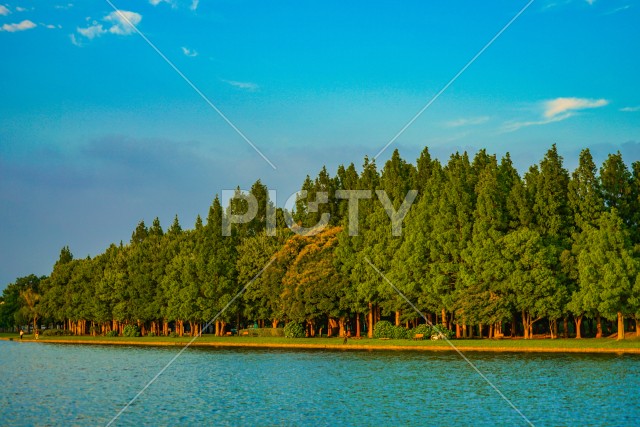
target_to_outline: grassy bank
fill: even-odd
[[[341,338],[313,338],[291,339],[279,337],[217,337],[206,335],[195,340],[193,346],[206,347],[288,348],[352,350],[396,350],[453,351],[453,347],[443,341],[384,340],[363,338],[359,339],[349,339],[346,345]],[[490,339],[452,340],[452,344],[461,351],[520,352],[614,353],[640,353],[640,338],[630,337],[622,342],[611,338],[593,339],[536,339],[532,340],[512,339],[488,340]],[[173,338],[165,337],[141,337],[137,338],[76,336],[45,337],[41,335],[38,343],[126,345],[171,346],[182,346],[191,341],[190,337]],[[18,334],[0,334],[0,339],[20,341]],[[35,341],[34,335],[25,335],[22,341]]]

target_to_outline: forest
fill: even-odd
[[[299,197],[291,214],[275,207],[268,199],[268,188],[258,179],[249,191],[258,201],[258,213],[250,222],[234,224],[229,237],[221,232],[225,220],[247,210],[247,202],[238,196],[224,206],[216,195],[204,220],[198,215],[193,228],[183,228],[177,216],[165,230],[156,217],[150,224],[140,221],[127,243],[112,244],[95,257],[75,258],[65,246],[48,276],[22,276],[6,287],[0,301],[0,327],[7,329],[29,324],[81,335],[122,335],[132,325],[142,335],[224,334],[247,326],[278,327],[295,321],[304,327],[307,336],[340,336],[346,333],[371,336],[377,322],[387,320],[397,327],[414,328],[427,320],[450,330],[456,338],[485,337],[600,337],[640,330],[640,160],[626,165],[620,153],[610,154],[599,168],[588,149],[581,151],[576,169],[569,173],[554,144],[539,162],[520,175],[508,154],[500,159],[480,149],[472,158],[466,153],[454,153],[444,165],[424,148],[414,165],[402,159],[397,150],[381,168],[368,157],[358,170],[354,164],[338,167],[334,177],[323,167],[316,177],[307,176],[301,186],[308,197]],[[402,233],[392,233],[389,213],[374,195],[382,189],[397,210],[411,189],[418,194],[402,223]],[[358,216],[349,215],[349,200],[334,197],[339,190],[370,190],[375,197],[359,200]],[[327,225],[313,233],[300,233],[285,226],[284,215],[292,215],[297,228],[308,228],[318,223],[323,214],[329,214]],[[277,233],[266,233],[268,210],[276,210]],[[349,221],[358,220],[358,235],[349,235]],[[228,305],[207,332],[201,328]],[[327,203],[314,203],[317,193],[328,193]],[[421,310],[419,315],[399,292]]]

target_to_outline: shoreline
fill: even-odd
[[[306,343],[248,342],[196,341],[189,346],[195,347],[272,349],[352,351],[408,351],[431,352],[453,352],[457,350],[468,352],[515,353],[562,353],[595,354],[640,354],[640,348],[557,347],[529,346],[520,347],[516,346],[475,346],[464,343],[457,344],[453,341],[455,348],[449,345],[404,345],[388,344],[384,345],[351,343],[345,344]],[[113,345],[159,347],[185,347],[189,342],[181,341],[154,341],[116,340],[51,339],[23,339],[22,342],[73,345],[77,344],[86,345]],[[20,339],[12,339],[8,337],[0,337],[0,340],[20,342]]]

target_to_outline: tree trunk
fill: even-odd
[[[602,326],[600,314],[598,313],[596,317],[597,324],[596,327],[596,338],[601,338],[602,336]]]
[[[277,319],[273,319],[272,322],[272,328],[274,328],[274,329],[278,327],[279,320]]]
[[[569,323],[568,318],[568,316],[565,316],[563,320],[563,338],[567,338],[569,337],[568,328]]]
[[[635,324],[636,336],[639,337],[640,337],[640,318],[639,320],[636,316],[635,320]]]
[[[581,331],[581,325],[583,317],[583,315],[579,315],[574,317],[576,328],[576,339],[580,339],[582,338]]]
[[[397,310],[395,313],[395,326],[400,326],[401,321],[400,323],[401,314],[400,310]]]
[[[346,323],[346,318],[344,317],[340,317],[338,323],[339,328],[338,335],[339,337],[343,337],[346,336],[346,327],[345,329]]]
[[[461,338],[461,328],[459,323],[456,323],[456,338]]]
[[[618,324],[617,339],[620,340],[625,338],[625,333],[624,318],[622,313],[618,311],[617,316],[618,320]]]
[[[478,336],[479,338],[483,338],[483,327],[482,323],[479,323],[478,328]]]
[[[448,328],[447,321],[446,312],[445,308],[442,308],[442,325],[446,328]]]
[[[527,316],[523,309],[522,316],[522,321],[524,332],[524,339],[529,339],[529,326]]]
[[[368,319],[367,334],[368,338],[372,338],[373,336],[373,324],[374,320],[373,319],[374,315],[373,310],[373,305],[372,303],[368,303],[369,312],[368,313]]]
[[[512,314],[511,332],[510,334],[511,338],[515,338],[516,336],[517,325],[516,316],[515,314]]]
[[[361,337],[361,332],[360,317],[360,313],[356,313],[356,337],[359,338]]]

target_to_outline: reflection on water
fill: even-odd
[[[456,353],[290,351],[284,350],[201,349],[189,349],[121,416],[116,425],[373,425],[525,425],[524,420]],[[175,348],[156,348],[45,344],[0,341],[0,425],[104,425],[179,351]],[[640,358],[636,356],[468,353],[467,357],[536,425],[635,425],[640,417]]]

